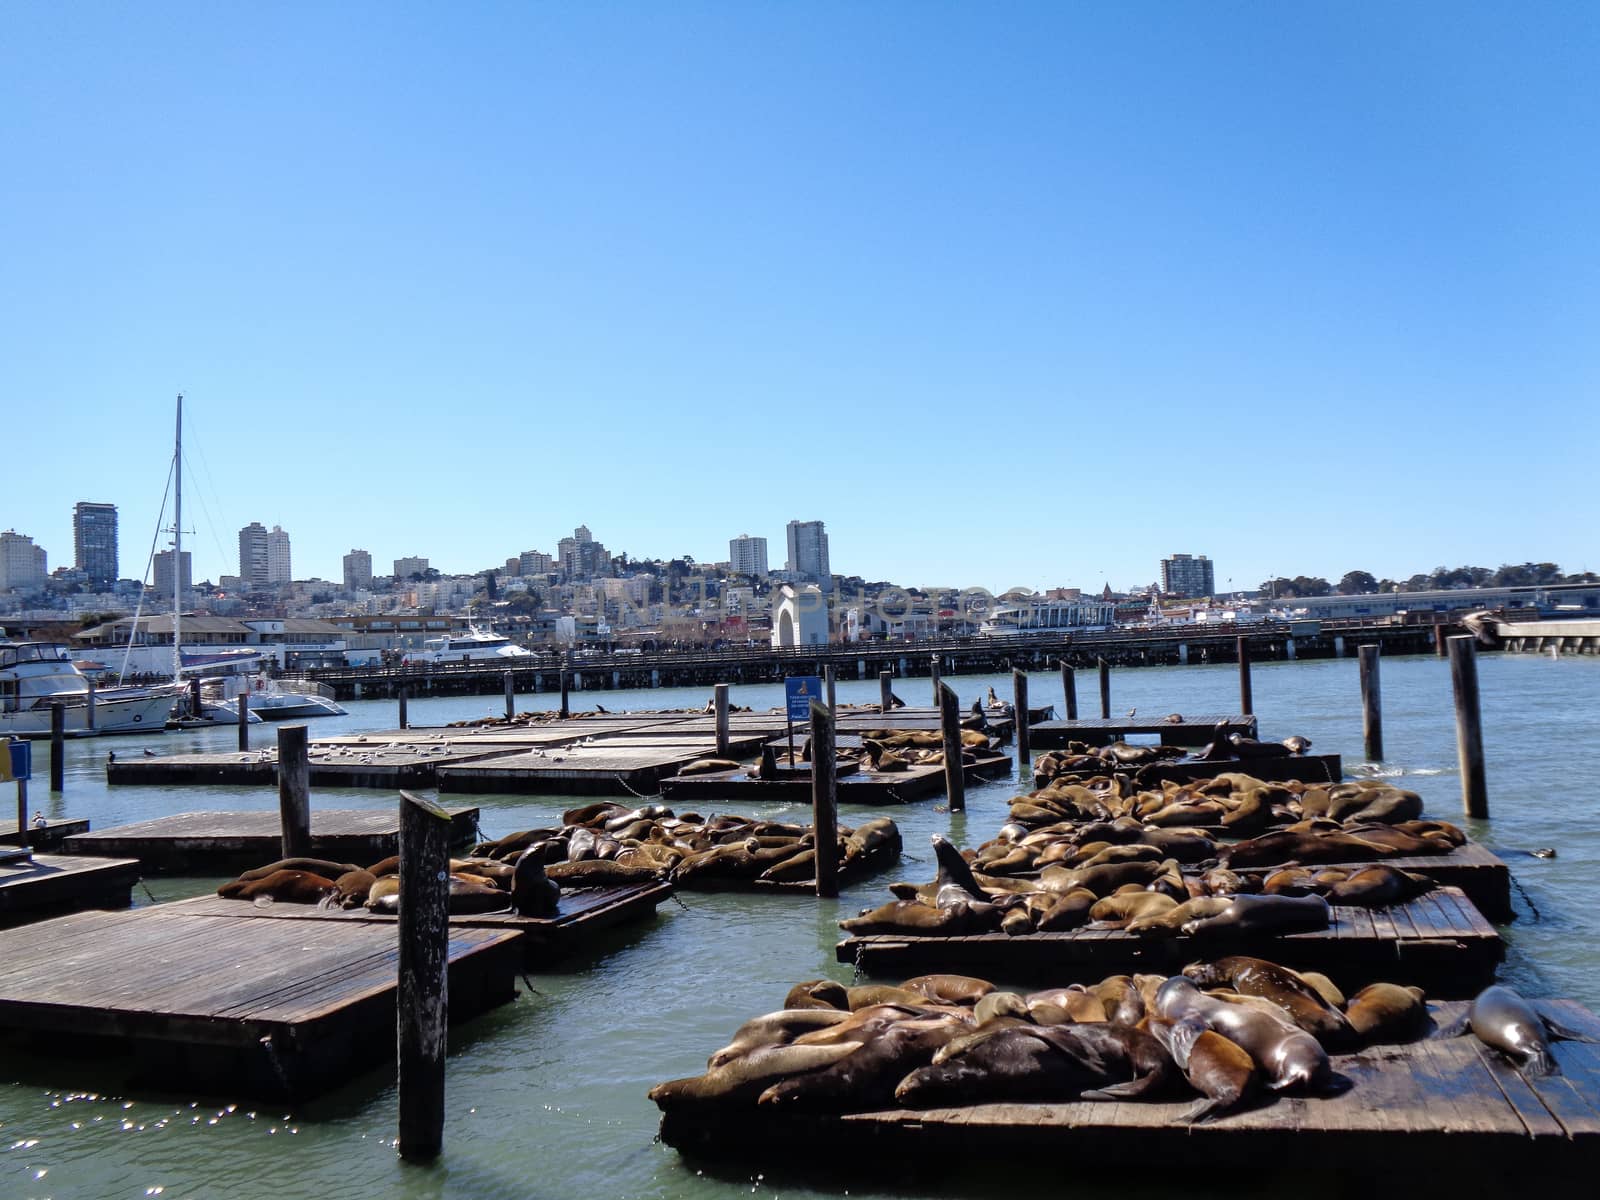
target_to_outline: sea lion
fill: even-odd
[[[787,1044],[803,1034],[835,1026],[849,1019],[850,1014],[829,1007],[787,1008],[753,1018],[742,1024],[728,1044],[713,1053],[707,1061],[708,1070],[715,1069],[755,1049],[768,1045]]]
[[[803,1111],[849,1112],[886,1108],[893,1104],[895,1087],[909,1072],[928,1064],[936,1050],[964,1028],[960,1023],[944,1016],[898,1021],[869,1036],[855,1052],[826,1068],[782,1080],[766,1088],[758,1097],[758,1106]]]
[[[1312,744],[1311,740],[1301,735],[1292,735],[1283,739],[1281,744],[1288,750],[1291,755],[1302,755],[1311,748]]]
[[[558,913],[560,884],[547,876],[542,859],[534,847],[528,847],[516,860],[511,887],[511,905],[518,915],[525,917],[550,917]]]
[[[1345,1013],[1351,1027],[1364,1044],[1394,1041],[1405,1042],[1416,1036],[1426,1024],[1428,1016],[1422,988],[1379,982],[1367,986],[1350,998]]]
[[[916,1108],[1001,1101],[1051,1101],[1136,1098],[1163,1087],[1175,1070],[1171,1060],[1154,1038],[1140,1030],[1104,1024],[1081,1024],[1007,1028],[939,1064],[914,1070],[901,1081],[894,1094],[901,1105]]]
[[[900,986],[905,989],[923,993],[936,1003],[972,1006],[996,990],[994,984],[981,978],[956,974],[927,974],[904,981]]]
[[[1301,1087],[1314,1091],[1331,1091],[1334,1082],[1327,1053],[1315,1037],[1299,1028],[1286,1015],[1276,1016],[1261,1008],[1228,1002],[1204,995],[1190,979],[1178,975],[1165,981],[1156,992],[1154,1008],[1158,1015],[1176,1023],[1191,1014],[1244,1049],[1262,1070],[1272,1091]]]
[[[959,935],[990,931],[998,928],[1002,917],[1002,911],[991,904],[957,903],[944,907],[936,907],[916,901],[896,900],[856,917],[838,922],[841,929],[854,934],[913,933],[932,935]]]
[[[1091,920],[1124,927],[1133,920],[1163,915],[1178,907],[1178,902],[1165,893],[1142,891],[1124,894],[1120,893],[1097,901],[1090,911]]]
[[[861,1042],[846,1042],[832,1045],[772,1045],[760,1047],[702,1075],[664,1082],[650,1089],[647,1096],[663,1110],[689,1107],[698,1104],[720,1104],[735,1105],[753,1100],[770,1085],[788,1077],[827,1067],[859,1049]]]
[[[937,908],[965,901],[989,902],[990,897],[978,884],[969,865],[953,844],[941,834],[935,833],[930,838],[939,866],[935,881],[937,885],[933,902]]]
[[[247,882],[262,880],[280,871],[297,871],[310,873],[331,880],[352,871],[361,869],[356,864],[335,862],[309,857],[296,857],[277,861],[267,865],[242,872],[238,877],[238,881]]]
[[[1186,924],[1223,913],[1229,908],[1233,901],[1233,897],[1199,897],[1184,902],[1169,911],[1131,921],[1124,927],[1129,933],[1168,936],[1176,935]]]
[[[589,860],[580,862],[560,862],[546,865],[546,875],[566,888],[595,887],[650,882],[656,878],[656,871],[642,867],[625,867],[611,860]]]
[[[1228,907],[1218,914],[1188,921],[1181,928],[1182,933],[1193,936],[1204,936],[1219,933],[1280,933],[1323,929],[1328,926],[1330,915],[1329,906],[1322,897],[1313,895],[1303,897],[1255,895],[1234,896]]]
[[[376,877],[369,871],[359,869],[341,874],[334,882],[334,891],[324,902],[347,910],[363,906],[371,888],[376,882]]]
[[[1324,896],[1330,904],[1375,908],[1402,902],[1432,890],[1438,886],[1436,881],[1426,876],[1383,865],[1373,865],[1356,872],[1327,891]]]
[[[1205,1097],[1178,1118],[1186,1123],[1200,1123],[1238,1107],[1254,1093],[1258,1078],[1257,1066],[1249,1053],[1230,1039],[1210,1029],[1197,1017],[1192,1015],[1175,1022],[1157,1018],[1149,1022],[1150,1032],[1167,1051],[1193,1087]]]
[[[1495,1049],[1533,1075],[1559,1074],[1559,1067],[1550,1049],[1549,1039],[1553,1037],[1588,1042],[1596,1040],[1573,1030],[1540,1013],[1512,988],[1497,983],[1480,992],[1464,1015],[1439,1032],[1440,1037],[1458,1036],[1469,1030],[1483,1043]]]
[[[265,877],[249,880],[236,880],[218,887],[217,895],[223,898],[246,899],[264,903],[279,901],[294,903],[315,904],[333,894],[336,885],[332,879],[306,871],[285,869],[273,872]]]
[[[1326,1003],[1318,992],[1295,972],[1270,961],[1241,955],[1225,957],[1210,963],[1197,963],[1184,968],[1183,975],[1204,988],[1228,987],[1245,995],[1261,997],[1274,1002],[1302,1029],[1316,1037],[1326,1047],[1337,1050],[1355,1041],[1355,1033],[1344,1013]]]
[[[376,881],[370,888],[364,905],[369,911],[380,912],[396,912],[398,908],[398,901],[400,886],[398,874],[377,875]]]
[[[712,758],[698,759],[678,769],[678,775],[684,777],[703,775],[738,770],[741,764],[727,759]]]

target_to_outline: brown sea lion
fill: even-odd
[[[650,1089],[648,1097],[664,1110],[711,1104],[736,1106],[747,1105],[769,1086],[785,1078],[824,1068],[858,1050],[862,1042],[847,1042],[831,1045],[771,1045],[760,1047],[702,1075],[664,1082]]]
[[[1128,932],[1142,935],[1163,936],[1176,935],[1184,924],[1224,913],[1232,903],[1233,897],[1203,897],[1191,899],[1164,913],[1131,921],[1124,927]]]
[[[849,1012],[849,998],[845,985],[829,979],[819,979],[796,984],[790,989],[784,1000],[784,1009],[794,1009],[824,1007]]]
[[[927,905],[917,901],[893,901],[863,915],[839,922],[841,929],[854,934],[903,933],[917,933],[933,935],[960,935],[998,929],[1002,916],[1001,910],[991,905],[956,903],[943,908]]]
[[[787,1044],[807,1033],[835,1026],[847,1020],[851,1014],[827,1007],[809,1008],[782,1009],[753,1018],[740,1026],[728,1044],[714,1052],[708,1059],[708,1070],[715,1069],[753,1050],[766,1045]]]
[[[1426,876],[1383,865],[1373,865],[1354,873],[1328,890],[1324,895],[1330,904],[1373,908],[1382,907],[1408,900],[1438,887],[1436,881]]]
[[[624,867],[613,861],[605,860],[586,860],[588,861],[547,864],[545,869],[548,877],[556,881],[564,888],[595,887],[650,882],[656,878],[656,871],[642,867]]]
[[[679,776],[687,777],[740,770],[740,764],[731,760],[716,758],[705,758],[696,760],[680,768],[677,772]]]
[[[334,882],[334,891],[327,901],[345,909],[353,909],[364,905],[371,887],[376,883],[376,878],[370,871],[356,870],[341,874]]]
[[[834,1113],[881,1109],[893,1105],[895,1087],[910,1071],[929,1064],[934,1052],[965,1026],[945,1016],[898,1021],[867,1036],[857,1051],[822,1069],[790,1077],[769,1086],[757,1098],[758,1107]]]
[[[1326,1048],[1338,1050],[1355,1041],[1355,1033],[1344,1013],[1326,1003],[1318,992],[1295,972],[1270,961],[1242,955],[1225,957],[1209,963],[1197,963],[1184,968],[1183,975],[1204,988],[1228,987],[1245,995],[1261,997],[1274,1002],[1301,1028],[1315,1036]]]
[[[1194,1088],[1205,1098],[1178,1118],[1187,1123],[1200,1123],[1233,1109],[1248,1100],[1255,1090],[1259,1076],[1255,1061],[1248,1052],[1228,1038],[1211,1030],[1198,1017],[1190,1016],[1175,1022],[1159,1019],[1149,1021],[1150,1031],[1168,1052]]]
[[[315,904],[333,894],[336,885],[332,879],[306,871],[283,869],[257,879],[232,881],[219,887],[217,893],[222,898],[255,900],[268,903],[275,901],[294,903]]]
[[[314,874],[331,880],[349,872],[362,869],[354,863],[336,863],[329,860],[306,857],[298,857],[280,860],[270,864],[243,872],[237,877],[240,882],[250,882],[264,879],[280,871],[298,871]]]
[[[957,1004],[971,1007],[984,997],[996,990],[994,984],[981,978],[957,974],[926,974],[906,980],[900,985],[904,989],[923,993],[936,1002],[944,1004]]]
[[[1174,1073],[1173,1061],[1154,1039],[1143,1031],[1100,1023],[1007,1028],[941,1063],[912,1071],[899,1083],[894,1096],[903,1107],[920,1108],[1002,1101],[1052,1101],[1135,1098],[1160,1089]]]
[[[397,912],[400,886],[398,873],[377,876],[374,884],[370,887],[367,898],[363,906],[370,911],[381,912]]]
[[[1205,936],[1221,933],[1284,933],[1327,928],[1330,918],[1329,905],[1319,896],[1294,897],[1290,896],[1241,895],[1234,897],[1226,909],[1214,915],[1190,920],[1180,927],[1184,935]]]
[[[1345,1011],[1349,1023],[1364,1044],[1410,1040],[1419,1034],[1427,1023],[1428,1016],[1423,989],[1380,982],[1367,986],[1350,998]]]
[[[1280,1017],[1256,1007],[1230,1003],[1202,994],[1191,980],[1179,975],[1164,982],[1156,992],[1154,1010],[1158,1015],[1176,1023],[1191,1015],[1244,1049],[1259,1066],[1273,1091],[1301,1087],[1314,1091],[1330,1091],[1334,1083],[1328,1056],[1317,1039],[1294,1024],[1286,1015]]]

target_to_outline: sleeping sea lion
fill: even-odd
[[[859,1049],[862,1042],[847,1042],[831,1045],[772,1045],[760,1047],[702,1075],[664,1082],[650,1089],[647,1097],[664,1110],[711,1104],[742,1105],[755,1099],[770,1085],[788,1077],[827,1067]]]
[[[803,1034],[833,1026],[849,1019],[850,1014],[828,1007],[782,1009],[750,1019],[740,1026],[728,1044],[713,1053],[707,1061],[708,1070],[717,1068],[753,1050],[766,1045],[787,1044]]]
[[[947,1016],[900,1020],[868,1036],[856,1051],[823,1069],[788,1078],[766,1088],[758,1097],[758,1106],[802,1111],[849,1112],[886,1108],[893,1104],[896,1085],[912,1070],[928,1065],[935,1051],[964,1027]]]
[[[1328,903],[1321,897],[1314,895],[1299,897],[1283,895],[1242,895],[1233,897],[1226,909],[1214,915],[1188,921],[1180,928],[1183,933],[1194,937],[1220,933],[1280,933],[1323,929],[1328,926],[1330,915]]]
[[[1239,1106],[1254,1093],[1258,1078],[1256,1065],[1250,1054],[1230,1039],[1209,1029],[1198,1017],[1191,1015],[1175,1022],[1162,1019],[1149,1021],[1150,1032],[1168,1052],[1194,1088],[1205,1097],[1178,1118],[1187,1123],[1201,1123]]]
[[[218,887],[217,895],[222,898],[247,899],[267,903],[278,901],[294,903],[316,904],[333,893],[336,885],[333,880],[307,871],[283,869],[273,872],[265,877],[249,880],[236,880]]]
[[[1178,975],[1165,981],[1156,992],[1154,1008],[1158,1016],[1176,1022],[1192,1015],[1245,1050],[1261,1069],[1273,1091],[1299,1087],[1314,1091],[1330,1091],[1335,1083],[1327,1053],[1317,1039],[1294,1024],[1286,1015],[1277,1016],[1259,1007],[1231,1003],[1204,995],[1190,979]]]
[[[1184,968],[1183,975],[1204,988],[1228,987],[1245,995],[1265,998],[1280,1006],[1297,1025],[1317,1038],[1326,1047],[1337,1050],[1355,1041],[1355,1032],[1345,1014],[1326,1003],[1318,992],[1295,972],[1270,961],[1241,955],[1225,957],[1210,963],[1197,963]]]
[[[1364,1044],[1393,1041],[1407,1041],[1418,1034],[1425,1025],[1428,1017],[1423,990],[1417,987],[1404,987],[1390,983],[1379,982],[1367,986],[1350,998],[1345,1011],[1349,1023]]]

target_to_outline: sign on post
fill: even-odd
[[[25,741],[0,741],[0,780],[5,782],[31,779],[31,744]]]
[[[817,676],[792,676],[785,679],[785,687],[787,714],[790,721],[807,722],[810,718],[810,705],[813,700],[825,702],[821,678]]]

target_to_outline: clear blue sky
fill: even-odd
[[[1589,4],[729,3],[705,4],[16,4],[0,8],[0,386],[10,447],[0,519],[71,564],[71,505],[86,498],[120,505],[123,574],[138,574],[156,524],[177,391],[186,393],[191,464],[185,498],[197,579],[236,571],[237,528],[255,519],[291,532],[296,576],[337,578],[345,550],[428,557],[444,571],[479,570],[587,525],[615,552],[721,560],[734,534],[765,535],[777,566],[789,518],[826,520],[835,571],[916,584],[1136,586],[1175,550],[1212,556],[1220,586],[1250,587],[1271,574],[1407,574],[1435,566],[1540,560],[1596,570],[1596,396],[1600,370],[1600,8]]]

